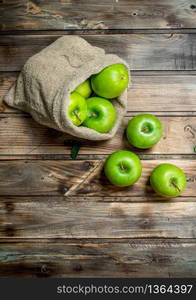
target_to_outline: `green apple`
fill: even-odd
[[[109,156],[106,161],[104,167],[104,171],[106,176],[111,183],[116,186],[122,187],[129,186],[133,184],[140,178],[142,171],[142,167],[141,162],[138,156],[134,153],[129,151],[122,150],[114,152],[110,155]]]
[[[163,131],[163,128],[161,123],[159,119],[153,115],[151,114],[139,114],[131,119],[127,127],[126,132],[127,138],[130,144],[134,146],[135,147],[142,149],[147,149],[151,147],[157,143],[160,139],[162,135]]]
[[[92,92],[90,84],[90,80],[88,79],[82,83],[78,86],[77,85],[76,89],[73,91],[78,93],[85,98],[89,98],[89,96],[90,96]]]
[[[88,127],[97,131],[101,133],[105,133],[109,132],[112,128],[116,120],[116,111],[112,103],[109,101],[105,99],[97,97],[91,97],[86,100],[87,106],[87,117],[84,121],[82,125],[86,127]]]
[[[87,115],[87,107],[86,100],[81,95],[76,92],[72,92],[70,95],[70,100],[69,105],[67,111],[68,116],[73,124],[76,126],[78,126],[86,119]]]
[[[186,185],[186,177],[183,171],[178,167],[172,164],[166,163],[165,163],[158,165],[152,172],[150,178],[151,185],[154,190],[159,194],[165,197],[175,197],[181,194],[184,189],[185,189]]]
[[[94,92],[101,97],[103,97],[109,99],[115,98],[121,95],[128,85],[129,79],[128,71],[126,67],[122,64],[114,64],[104,68],[100,73],[96,74],[91,77],[91,85]]]

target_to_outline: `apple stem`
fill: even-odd
[[[180,193],[180,189],[177,184],[173,181],[171,181],[171,183]]]
[[[98,116],[94,113],[92,113],[91,115],[92,117],[96,117]]]
[[[77,119],[81,122],[81,119],[80,119],[76,110],[73,111],[73,112]]]
[[[146,127],[141,130],[144,132],[150,130],[148,129],[150,128]]]

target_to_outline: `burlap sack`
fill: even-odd
[[[30,113],[35,120],[41,124],[70,134],[74,136],[91,140],[105,140],[113,137],[117,130],[126,111],[127,95],[127,90],[116,100],[112,100],[117,112],[117,119],[114,126],[111,131],[105,134],[96,131],[82,126],[78,127],[73,125],[68,117],[66,112],[69,104],[69,97],[71,92],[81,83],[94,74],[99,72],[106,67],[112,64],[121,63],[125,65],[129,69],[128,65],[122,59],[115,55],[105,54],[104,50],[100,48],[92,46],[82,38],[75,36],[66,36],[58,39],[53,43],[29,59],[24,66],[15,84],[12,86],[4,100],[8,105],[24,111]]]

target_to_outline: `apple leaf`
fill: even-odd
[[[70,155],[72,159],[76,159],[81,146],[79,143],[74,145],[73,144]]]

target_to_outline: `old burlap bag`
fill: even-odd
[[[115,106],[117,113],[117,119],[111,131],[105,134],[96,131],[82,126],[78,127],[73,125],[67,115],[67,108],[69,104],[69,97],[71,92],[80,84],[92,75],[99,72],[106,67],[112,64],[122,63],[129,69],[127,64],[122,59],[115,55],[105,53],[103,49],[93,46],[83,39],[77,36],[66,36],[58,39],[53,43],[29,59],[24,66],[15,84],[12,86],[4,100],[9,105],[13,107],[24,111],[30,113],[35,120],[41,124],[70,134],[74,136],[91,140],[105,140],[113,137],[117,130],[126,111],[127,95],[127,90],[117,99],[111,101]]]

